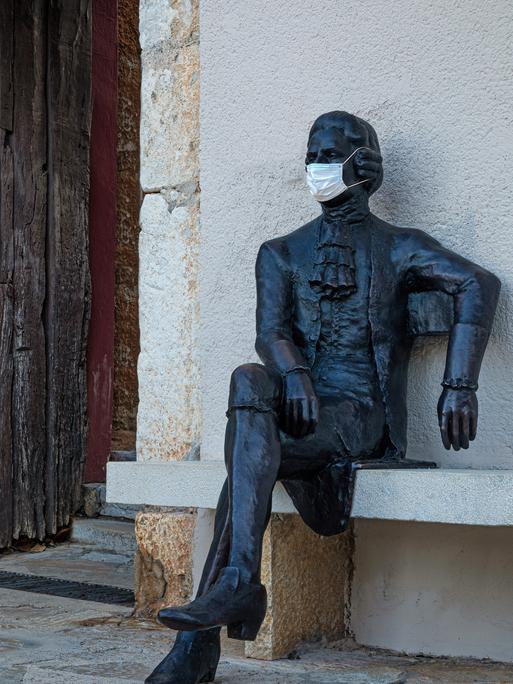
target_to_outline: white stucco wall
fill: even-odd
[[[417,1],[356,0],[278,3],[273,0],[249,2],[203,0],[201,4],[201,156],[200,350],[203,411],[202,458],[222,458],[229,375],[234,366],[254,359],[254,261],[261,241],[293,230],[319,213],[303,182],[303,163],[307,131],[317,115],[332,109],[345,109],[369,120],[379,133],[384,159],[385,182],[373,201],[374,212],[390,222],[424,229],[448,246],[497,273],[503,283],[499,309],[481,377],[479,435],[469,451],[447,453],[440,443],[435,412],[445,358],[445,343],[432,340],[417,348],[411,367],[409,393],[410,425],[410,456],[434,459],[446,467],[513,468],[512,352],[513,334],[513,249],[512,232],[513,194],[509,178],[513,160],[513,51],[513,6],[506,0]],[[507,649],[513,638],[511,578],[511,531],[487,528],[366,521],[357,525],[352,626],[361,642],[417,652],[475,655],[511,659]]]
[[[494,333],[484,363],[479,394],[481,415],[478,439],[468,452],[445,453],[439,439],[435,409],[444,362],[444,343],[434,340],[417,351],[410,370],[410,457],[428,457],[450,467],[513,467],[512,407],[509,398],[513,380],[511,359],[513,260],[512,229],[513,197],[509,179],[513,158],[512,5],[505,0],[461,0],[457,2],[361,0],[280,3],[268,0],[253,3],[205,0],[201,4],[201,274],[200,278],[203,421],[202,458],[221,458],[229,375],[235,365],[254,359],[254,261],[261,241],[293,230],[319,213],[303,182],[303,163],[307,130],[317,114],[340,107],[368,119],[378,131],[384,156],[385,182],[373,200],[374,212],[390,222],[424,229],[450,247],[494,271],[504,282]]]
[[[351,598],[351,628],[360,643],[414,653],[467,656],[512,661],[513,607],[513,528],[487,527],[359,520],[355,524],[354,577]]]

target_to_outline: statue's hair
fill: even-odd
[[[337,128],[342,130],[344,136],[354,140],[357,145],[366,146],[380,153],[380,148],[377,135],[373,127],[366,121],[354,115],[344,111],[333,111],[320,115],[314,122],[309,133],[309,140],[313,135],[321,130],[328,128]]]

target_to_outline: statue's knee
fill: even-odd
[[[258,410],[275,410],[278,403],[281,389],[279,379],[263,365],[254,363],[249,363],[237,367],[233,372],[231,378],[230,389],[229,408],[254,408]]]

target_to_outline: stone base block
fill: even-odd
[[[246,642],[246,656],[268,660],[283,657],[303,642],[310,642],[322,639],[337,640],[346,635],[345,621],[346,607],[349,597],[349,586],[351,570],[352,536],[350,532],[333,537],[321,537],[308,529],[297,514],[272,514],[264,540],[262,567],[262,580],[268,590],[268,611],[256,642]]]
[[[135,590],[136,614],[140,616],[154,617],[160,608],[166,605],[179,605],[190,600],[193,590],[193,555],[197,514],[195,509],[183,510],[174,511],[139,513],[136,518],[135,531],[138,548],[135,563]]]
[[[297,514],[272,514],[264,540],[262,566],[262,580],[268,590],[268,612],[256,641],[245,643],[245,652],[248,657],[270,660],[285,656],[302,643],[322,640],[336,640],[345,636],[345,617],[351,568],[352,537],[350,533],[328,538],[319,536],[308,529]],[[139,513],[136,519],[136,532],[137,544],[135,591],[137,615],[153,617],[163,605],[180,604],[188,601],[193,595],[212,536],[213,511],[199,509],[180,509],[163,512]]]

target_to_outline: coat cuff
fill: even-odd
[[[283,376],[296,370],[302,370],[309,371],[310,369],[301,353],[294,343],[287,340],[274,341],[270,348],[272,364],[281,375]]]
[[[452,328],[449,341],[443,386],[455,389],[465,388],[477,390],[480,368],[489,337],[489,330],[479,325],[461,323],[457,323]]]

